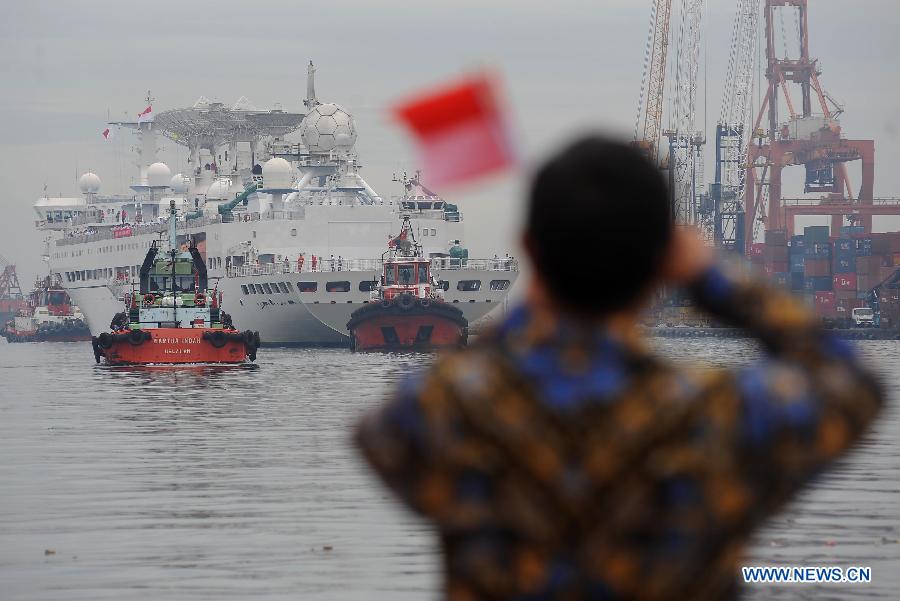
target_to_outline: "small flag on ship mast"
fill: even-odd
[[[508,168],[516,162],[507,125],[500,101],[497,80],[490,73],[480,72],[468,76],[459,81],[434,90],[425,92],[395,106],[392,113],[412,131],[418,144],[421,160],[430,185],[461,183]]]
[[[108,141],[114,137],[114,132],[111,128],[107,128],[103,130],[102,135],[105,140]]]

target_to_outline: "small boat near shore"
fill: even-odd
[[[372,290],[370,301],[352,313],[347,326],[350,333],[351,349],[355,351],[423,351],[466,345],[468,336],[468,323],[461,310],[443,300],[441,283],[431,275],[431,260],[422,256],[421,248],[416,242],[408,216],[404,221],[400,235],[390,241],[388,250],[383,257],[381,281]]]
[[[236,330],[228,314],[221,309],[222,295],[215,289],[209,290],[206,263],[194,243],[189,241],[186,251],[177,247],[175,233],[176,209],[173,201],[170,208],[170,242],[168,251],[160,255],[161,246],[155,240],[148,251],[140,270],[139,289],[125,295],[125,310],[115,315],[110,325],[111,330],[91,339],[96,362],[111,365],[187,364],[240,364],[255,360],[260,341],[258,332]]]

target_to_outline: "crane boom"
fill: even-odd
[[[646,48],[644,68],[635,127],[635,143],[644,150],[653,162],[657,160],[661,129],[664,97],[666,64],[669,41],[669,28],[672,4],[672,0],[651,0],[650,29]]]
[[[715,228],[715,239],[722,246],[742,253],[746,251],[745,220],[746,208],[743,204],[747,177],[747,150],[753,135],[751,119],[751,102],[753,97],[760,9],[760,0],[737,0],[728,67],[716,135],[716,169],[715,186],[711,189],[716,211]]]

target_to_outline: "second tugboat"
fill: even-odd
[[[466,345],[468,335],[468,323],[461,310],[443,301],[440,283],[430,274],[431,261],[422,256],[421,247],[416,243],[409,218],[405,216],[401,233],[389,242],[389,249],[383,259],[383,271],[380,284],[372,292],[371,301],[353,312],[347,326],[350,333],[351,349],[355,351],[413,350],[417,351]]]
[[[91,339],[90,332],[79,309],[72,302],[68,294],[62,286],[58,275],[49,275],[37,280],[33,290],[28,296],[25,306],[14,319],[4,325],[0,333],[9,342],[67,342],[86,341]]]
[[[92,339],[95,360],[99,363],[103,359],[110,365],[179,364],[195,363],[238,364],[255,360],[260,341],[258,332],[235,330],[230,317],[221,310],[221,297],[217,290],[209,290],[206,263],[192,241],[186,252],[181,252],[176,243],[176,210],[174,200],[170,206],[169,229],[169,251],[157,259],[160,247],[155,240],[141,265],[139,291],[126,296],[126,310],[113,317],[110,332],[105,332]]]

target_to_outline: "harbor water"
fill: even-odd
[[[116,369],[94,366],[89,343],[0,344],[0,598],[10,601],[64,600],[217,600],[226,599],[417,600],[438,598],[440,576],[434,536],[420,520],[402,510],[367,472],[349,441],[350,429],[361,413],[378,404],[402,375],[430,357],[419,355],[354,354],[344,350],[262,349],[257,368],[172,368]],[[865,585],[756,585],[746,589],[750,599],[894,599],[900,584],[900,460],[894,450],[900,434],[900,412],[892,404],[861,449],[807,491],[758,535],[751,548],[746,565],[871,566],[873,582]],[[700,361],[709,366],[738,365],[755,355],[754,347],[745,340],[657,339],[653,344],[687,362]],[[856,345],[884,379],[893,400],[900,396],[899,341],[860,341]]]

